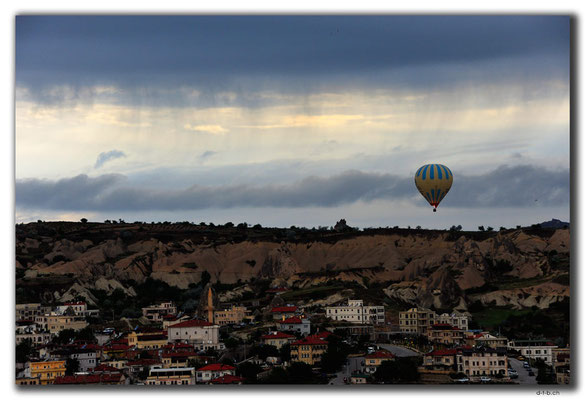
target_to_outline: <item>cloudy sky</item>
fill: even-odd
[[[569,220],[569,119],[570,19],[563,16],[149,16],[26,16],[16,17],[15,74],[16,222],[43,220],[116,219],[148,221],[245,222],[267,226],[329,226],[344,217],[351,226],[417,226],[445,229],[456,223],[467,229],[533,224],[554,218]],[[435,214],[414,186],[413,173],[423,164],[432,162],[448,165],[454,175],[454,185]]]

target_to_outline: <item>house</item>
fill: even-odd
[[[84,313],[87,309],[87,305],[86,303],[82,301],[77,301],[79,302],[67,302],[62,305],[58,305],[56,308],[56,312],[60,314],[64,314],[66,310],[71,309],[75,315],[83,315]]]
[[[535,340],[509,340],[508,343],[507,348],[519,352],[523,357],[535,360],[543,360],[547,365],[552,366],[553,364],[553,350],[559,347],[546,339],[537,339]]]
[[[498,375],[505,378],[508,377],[508,360],[506,350],[502,348],[497,349],[483,348],[475,348],[461,347],[457,349],[457,371],[465,374],[471,379],[478,379],[482,376],[493,376]]]
[[[55,360],[35,361],[29,361],[26,368],[29,372],[29,376],[32,378],[38,378],[41,386],[42,385],[54,384],[53,383],[57,377],[64,376],[66,371],[66,360],[62,360],[54,359]]]
[[[142,312],[143,316],[150,321],[157,322],[162,322],[164,316],[171,314],[177,314],[177,309],[173,302],[163,302],[157,305],[151,305],[147,307],[142,308]]]
[[[164,368],[162,363],[159,359],[147,358],[139,359],[126,362],[126,366],[125,367],[130,374],[135,376],[146,371],[148,371],[152,368]]]
[[[448,346],[456,345],[460,345],[464,344],[465,340],[465,331],[446,323],[434,323],[427,331],[427,336],[428,340],[437,344],[440,344]]]
[[[367,379],[370,377],[366,374],[356,373],[353,373],[350,378],[350,383],[353,384],[367,384]]]
[[[83,346],[69,346],[53,351],[51,355],[61,359],[68,359],[77,360],[79,364],[79,372],[86,372],[96,367],[98,363],[99,358],[97,349],[92,347],[86,348]]]
[[[174,325],[181,322],[191,319],[187,314],[180,313],[178,314],[169,314],[162,317],[162,328],[163,330],[167,330],[169,325]]]
[[[310,334],[311,328],[310,320],[306,318],[297,316],[292,316],[294,317],[284,318],[276,323],[279,331],[290,332],[296,332],[304,336]]]
[[[487,332],[478,332],[480,333],[467,332],[465,339],[465,345],[469,346],[498,348],[501,347],[507,347],[508,339],[502,336],[495,336]]]
[[[446,371],[450,370],[455,371],[457,370],[457,349],[438,349],[431,352],[425,354],[423,358],[423,367],[427,370],[435,370]]]
[[[17,377],[15,383],[16,385],[23,386],[36,386],[40,385],[40,379],[37,377],[34,378],[30,377]]]
[[[195,374],[195,369],[191,367],[175,368],[158,368],[154,367],[149,370],[149,375],[145,382],[146,385],[196,385]]]
[[[298,307],[294,306],[281,306],[279,307],[272,307],[271,311],[272,317],[272,319],[276,321],[280,321],[284,319],[292,317],[296,315],[298,310]]]
[[[322,354],[326,352],[329,343],[321,337],[308,336],[300,340],[290,343],[290,350],[291,362],[303,362],[310,365],[314,365],[321,361]]]
[[[168,327],[168,343],[181,342],[192,345],[199,350],[216,349],[221,350],[225,348],[225,345],[219,341],[219,326],[202,320],[194,319],[181,322]]]
[[[128,346],[135,347],[140,350],[145,350],[158,349],[164,347],[168,342],[167,334],[166,336],[162,331],[154,332],[147,332],[133,331],[128,334]]]
[[[200,358],[197,352],[193,351],[166,351],[161,354],[161,360],[163,364],[164,368],[183,368],[189,366],[189,361],[194,360],[199,360]]]
[[[364,360],[365,366],[364,371],[369,374],[374,374],[379,366],[385,361],[392,361],[396,358],[395,354],[385,350],[380,350],[382,351],[377,351],[371,354],[366,355]]]
[[[274,346],[279,349],[286,344],[288,344],[296,340],[295,336],[282,332],[269,332],[268,334],[261,336],[261,339],[265,344]]]
[[[236,368],[230,365],[223,364],[219,363],[213,363],[215,364],[210,364],[196,370],[197,375],[196,376],[197,382],[205,383],[209,382],[214,379],[228,375],[235,375]]]
[[[34,319],[34,317],[50,312],[51,308],[49,307],[43,306],[39,303],[26,303],[24,304],[16,304],[16,313],[15,311],[16,320],[30,319]]]
[[[558,348],[553,350],[553,366],[556,380],[557,384],[570,384],[570,348]]]
[[[384,324],[385,316],[384,306],[364,306],[363,300],[352,300],[348,299],[347,305],[326,307],[326,316],[331,319],[337,321],[344,321],[356,324],[371,324],[375,325],[380,324]]]

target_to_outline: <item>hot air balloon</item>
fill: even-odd
[[[433,212],[436,212],[436,208],[451,188],[453,180],[453,176],[449,168],[440,164],[426,164],[419,168],[416,173],[414,178],[416,187],[424,198],[428,201],[430,205],[434,207]]]

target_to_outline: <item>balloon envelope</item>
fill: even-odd
[[[453,180],[453,176],[449,168],[441,164],[426,164],[418,169],[415,175],[415,185],[423,197],[428,201],[431,206],[435,206],[433,212],[451,188]]]

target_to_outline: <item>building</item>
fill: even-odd
[[[552,366],[553,364],[553,350],[559,347],[545,339],[539,339],[537,340],[509,340],[507,348],[519,352],[523,357],[535,360],[543,360],[547,365]]]
[[[347,305],[336,306],[330,307],[326,307],[326,316],[331,319],[337,321],[344,321],[356,324],[384,324],[385,320],[384,306],[363,306],[363,300],[348,300]]]
[[[209,384],[213,385],[216,384],[235,384],[240,385],[242,384],[244,379],[238,376],[230,375],[223,375],[210,381]]]
[[[292,317],[296,315],[298,310],[298,307],[294,306],[282,306],[278,307],[272,307],[271,311],[272,317],[272,319],[276,321],[281,321],[284,317],[284,319]]]
[[[508,361],[505,349],[475,348],[457,348],[457,364],[458,372],[464,373],[471,379],[477,378],[478,379],[482,376],[488,376],[493,377],[498,375],[504,378],[508,378]]]
[[[131,347],[135,347],[140,350],[146,350],[159,349],[167,345],[168,341],[167,335],[166,335],[161,332],[139,332],[133,331],[128,334],[128,345]]]
[[[98,351],[94,348],[69,347],[65,347],[54,351],[50,354],[54,357],[62,359],[68,359],[77,360],[79,363],[79,372],[86,372],[95,368],[98,364],[99,357],[98,355]]]
[[[86,303],[82,301],[77,301],[79,302],[67,302],[62,305],[58,305],[56,308],[56,312],[59,314],[62,314],[69,309],[71,309],[75,315],[84,315],[87,310],[87,305]]]
[[[59,377],[64,376],[66,371],[66,360],[46,360],[44,361],[30,361],[27,366],[28,371],[31,378],[38,378],[41,385],[53,384],[56,378]]]
[[[232,375],[235,376],[235,372],[236,368],[232,366],[224,364],[217,363],[213,364],[210,364],[196,370],[196,374],[197,372],[196,378],[197,382],[205,383],[209,382],[214,379],[228,375]]]
[[[23,386],[36,386],[40,385],[40,379],[37,377],[33,378],[29,377],[17,377],[15,383],[16,385]]]
[[[426,335],[430,327],[436,323],[437,316],[435,312],[429,309],[419,307],[417,308],[413,308],[399,313],[399,325],[401,333],[409,333],[422,335]]]
[[[302,317],[293,316],[293,317],[286,318],[282,320],[277,322],[278,330],[286,332],[296,332],[304,336],[310,334],[311,328],[311,324],[309,319]]]
[[[224,344],[219,341],[219,326],[206,321],[194,319],[181,322],[168,327],[168,343],[179,342],[187,343],[192,345],[199,350],[216,349],[221,350],[225,348]]]
[[[39,303],[27,303],[25,304],[16,304],[16,310],[15,314],[16,320],[25,320],[34,319],[34,317],[38,316],[50,311],[50,307],[44,307]]]
[[[57,334],[63,330],[67,329],[80,330],[88,326],[88,324],[83,317],[75,315],[59,315],[52,313],[48,315],[46,320],[47,326],[47,330],[52,334]]]
[[[555,375],[556,382],[559,384],[570,384],[570,348],[558,348],[553,350],[553,367]]]
[[[191,360],[199,360],[200,358],[197,352],[193,351],[166,351],[161,354],[161,360],[163,364],[164,368],[183,368],[188,367]]]
[[[49,332],[37,332],[35,330],[28,332],[16,333],[15,338],[17,345],[26,340],[31,340],[33,345],[45,344],[50,341],[52,336]]]
[[[264,344],[274,346],[279,349],[283,346],[292,342],[296,340],[295,336],[282,332],[269,332],[268,334],[261,336],[261,340],[262,340]]]
[[[382,351],[377,351],[371,354],[366,355],[364,360],[365,366],[364,371],[369,374],[374,374],[379,366],[385,361],[391,361],[395,360],[396,356],[392,353],[385,350],[380,350]]]
[[[162,322],[164,316],[171,314],[177,314],[177,309],[173,302],[164,302],[157,305],[151,305],[147,307],[142,308],[143,317],[147,318],[149,321],[158,322]]]
[[[188,315],[181,313],[180,313],[176,315],[174,314],[169,314],[162,317],[162,329],[167,331],[168,327],[168,326],[172,325],[191,319]]]
[[[469,324],[469,318],[466,314],[455,312],[450,313],[444,313],[434,318],[435,323],[442,324],[447,324],[457,328],[464,331],[468,330]]]
[[[358,373],[353,373],[352,375],[351,373],[350,382],[352,384],[367,384],[367,379],[370,377],[366,374]]]
[[[292,342],[290,345],[290,350],[291,362],[303,362],[310,365],[314,365],[321,361],[322,354],[326,352],[329,343],[323,338],[312,335],[297,341]]]
[[[214,311],[214,317],[213,322],[219,326],[228,325],[240,324],[246,320],[253,320],[253,318],[250,314],[249,310],[243,306],[233,306],[229,309],[219,310]]]
[[[435,370],[446,371],[457,371],[457,349],[439,349],[425,354],[423,358],[423,365],[426,370]]]
[[[508,339],[502,336],[495,336],[487,332],[474,333],[472,332],[466,332],[465,343],[468,346],[487,347],[496,348],[503,347],[507,347]]]
[[[196,385],[195,373],[195,369],[191,367],[175,368],[158,368],[154,367],[150,369],[149,375],[145,382],[146,385]]]
[[[427,333],[428,340],[437,344],[441,344],[447,346],[460,345],[464,344],[465,340],[465,331],[451,325],[444,323],[436,323],[431,326]]]

